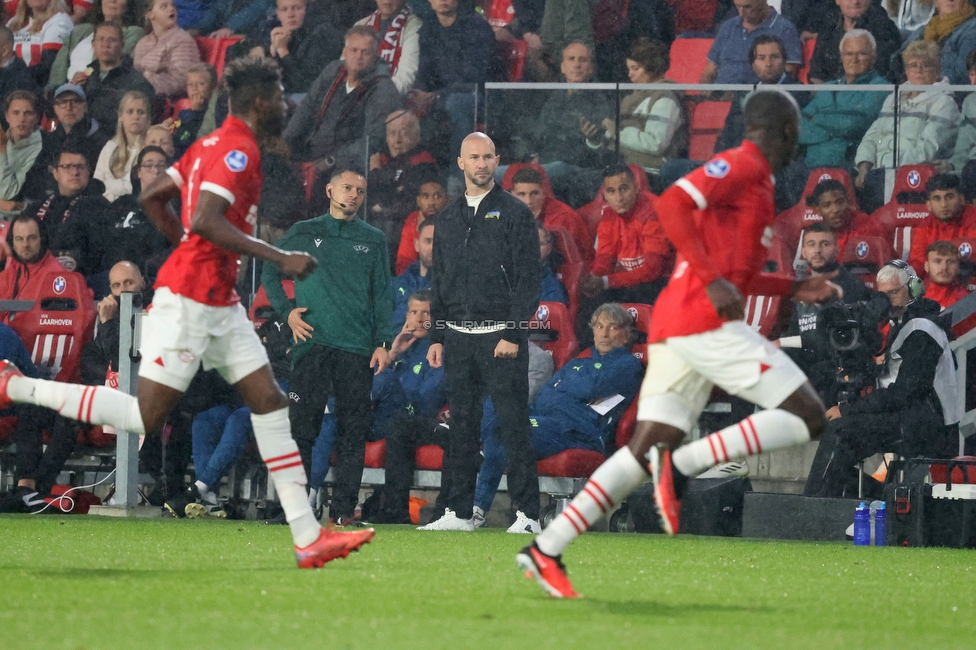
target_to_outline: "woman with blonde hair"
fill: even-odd
[[[74,27],[73,23],[64,0],[20,0],[15,15],[7,22],[7,26],[14,34],[15,54],[27,64],[39,87],[45,87],[54,61],[65,40]]]
[[[200,52],[192,36],[177,25],[177,11],[173,0],[150,0],[146,6],[145,36],[136,45],[134,56],[134,67],[151,83],[158,94],[174,96],[185,94],[186,76],[189,68],[200,61]]]
[[[130,172],[139,153],[143,148],[149,124],[149,101],[146,95],[137,91],[131,91],[122,96],[119,106],[116,136],[106,143],[99,156],[93,176],[104,183],[106,189],[104,195],[110,203],[119,197],[132,192]]]

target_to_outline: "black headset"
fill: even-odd
[[[896,258],[888,261],[884,265],[907,271],[910,276],[906,285],[909,291],[910,300],[914,301],[924,296],[925,292],[925,286],[923,280],[919,277],[914,269],[908,263],[901,259]]]

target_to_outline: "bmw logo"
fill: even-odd
[[[959,247],[959,252],[961,257],[965,259],[969,258],[972,252],[972,245],[968,242],[962,242]]]
[[[920,183],[920,175],[917,170],[911,170],[909,173],[907,178],[909,186],[913,188],[917,188]]]
[[[549,307],[543,304],[538,307],[537,313],[537,317],[540,321],[544,321],[548,319],[550,312]]]
[[[56,294],[61,294],[65,291],[66,287],[66,279],[62,276],[57,276],[53,283],[53,289]]]
[[[869,251],[869,246],[866,242],[862,241],[863,242],[859,242],[856,248],[856,253],[859,258],[863,258],[866,257]]]
[[[832,178],[829,173],[824,173],[819,177],[818,182],[819,183],[828,180],[832,180]]]
[[[627,310],[628,312],[632,318],[634,323],[636,324],[638,319],[638,311],[636,308],[632,307],[628,307]]]

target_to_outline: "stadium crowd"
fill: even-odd
[[[10,0],[0,30],[0,213],[5,241],[0,300],[52,300],[69,287],[92,304],[89,328],[75,331],[81,357],[72,364],[53,354],[33,313],[6,304],[0,338],[4,358],[21,359],[29,372],[96,385],[114,381],[118,368],[118,298],[126,290],[150,303],[154,274],[172,249],[139,205],[139,192],[228,117],[219,74],[227,61],[244,56],[271,57],[280,66],[289,115],[280,138],[262,143],[263,189],[256,236],[285,245],[296,235],[369,242],[365,254],[339,258],[327,243],[320,261],[320,291],[298,290],[270,267],[243,260],[238,291],[251,306],[282,386],[291,386],[292,424],[310,480],[310,499],[321,508],[325,473],[337,467],[331,515],[342,524],[355,519],[366,443],[386,439],[387,484],[368,509],[372,521],[406,522],[415,449],[446,445],[450,420],[445,373],[427,362],[431,277],[444,262],[433,255],[438,216],[465,188],[455,161],[465,137],[477,127],[491,134],[501,159],[494,178],[532,213],[538,233],[541,287],[538,321],[562,319],[555,333],[544,326],[529,337],[529,404],[533,461],[576,448],[608,455],[616,444],[616,429],[637,393],[641,364],[629,353],[647,324],[634,320],[642,305],[652,306],[675,266],[675,253],[654,213],[657,195],[714,154],[742,143],[744,91],[668,89],[675,80],[712,84],[787,85],[801,110],[800,151],[776,179],[777,223],[769,251],[770,272],[800,277],[838,271],[847,301],[868,300],[888,259],[909,261],[936,307],[946,309],[976,288],[976,270],[970,258],[976,242],[976,95],[947,88],[976,83],[976,8],[966,0],[792,0],[641,0],[374,0],[248,0]],[[164,454],[155,441],[142,447],[142,468],[161,477],[149,499],[180,516],[227,516],[217,497],[219,482],[248,448],[248,419],[215,374],[203,372],[170,421]],[[18,441],[17,488],[0,508],[37,510],[72,450],[79,431],[65,420],[24,408],[14,429],[0,432]],[[810,332],[824,327],[819,307],[778,303],[775,313],[749,312],[746,321],[794,352],[830,407],[838,406],[834,353]],[[506,462],[490,397],[481,425],[484,461],[471,506],[475,525],[483,524]],[[565,82],[565,90],[484,90],[492,81]],[[351,376],[349,358],[372,356],[380,373]],[[613,93],[579,84],[627,82],[659,85]],[[688,54],[692,42],[709,46],[702,61]],[[676,74],[678,65],[696,67],[697,79]],[[192,455],[197,478],[183,482]],[[42,453],[42,431],[52,439]],[[949,453],[936,444],[925,453]]]

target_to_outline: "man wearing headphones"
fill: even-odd
[[[834,497],[857,495],[857,462],[880,452],[894,452],[907,457],[954,457],[958,442],[958,425],[962,410],[957,382],[955,361],[949,348],[951,333],[947,324],[940,321],[938,303],[924,297],[924,284],[911,266],[901,260],[891,260],[877,274],[877,288],[890,299],[890,329],[886,340],[885,361],[874,391],[851,402],[832,407],[826,414],[830,422],[823,435],[804,492],[808,495]],[[867,485],[868,496],[880,496],[880,485]]]
[[[276,245],[286,251],[304,251],[315,258],[319,265],[306,279],[295,281],[295,299],[287,298],[278,269],[270,264],[263,265],[262,282],[272,306],[282,318],[286,318],[296,342],[292,350],[293,367],[289,388],[291,426],[307,474],[311,476],[311,454],[329,397],[335,396],[337,433],[336,442],[336,484],[329,516],[336,525],[347,525],[354,516],[363,469],[365,442],[371,430],[371,401],[372,377],[386,369],[392,338],[391,324],[393,307],[387,243],[383,233],[356,217],[366,194],[366,177],[362,171],[348,166],[338,166],[325,189],[330,205],[328,214],[293,225]]]

